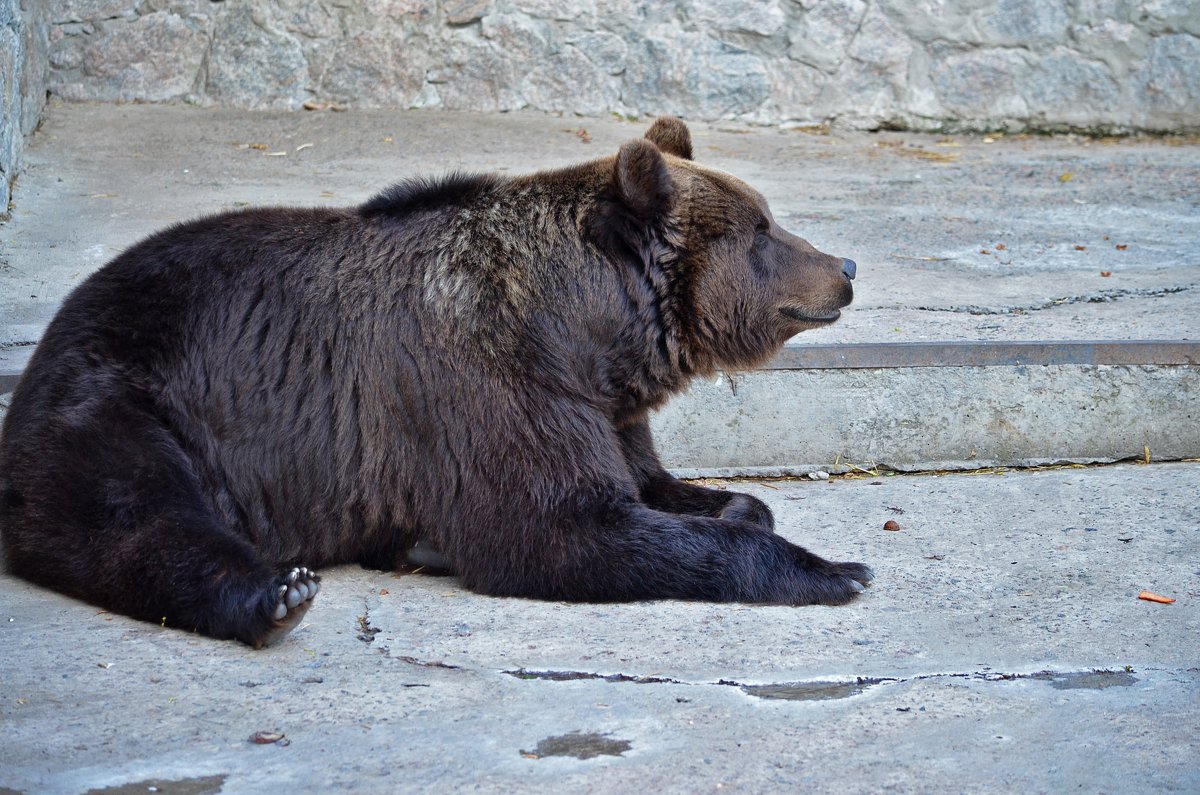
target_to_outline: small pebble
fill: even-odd
[[[900,531],[900,525],[894,520],[887,520],[882,528],[886,531]]]
[[[284,739],[285,735],[281,732],[269,731],[258,731],[249,738],[252,743],[259,744],[269,744],[278,742]]]

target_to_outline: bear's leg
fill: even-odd
[[[504,549],[486,543],[504,534],[490,535],[457,565],[465,584],[484,593],[574,601],[620,601],[664,598],[797,605],[841,605],[863,591],[874,575],[861,563],[827,561],[761,527],[728,519],[669,514],[629,501],[618,501],[555,523],[526,523],[524,542],[519,550]]]
[[[618,436],[623,456],[638,484],[640,499],[650,508],[670,513],[716,517],[747,523],[770,531],[774,529],[773,515],[768,506],[757,498],[742,492],[711,489],[681,481],[669,474],[662,466],[654,446],[648,422],[643,419],[618,430]]]
[[[319,589],[319,577],[305,568],[269,564],[249,541],[223,526],[203,498],[192,464],[170,433],[148,412],[125,400],[102,399],[86,407],[86,416],[73,423],[56,418],[19,427],[9,424],[18,438],[10,440],[1,519],[6,557],[13,574],[132,617],[221,638],[235,638],[258,648],[277,640],[298,624]]]

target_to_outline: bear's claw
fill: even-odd
[[[851,562],[844,562],[836,564],[841,574],[853,580],[855,584],[863,586],[865,588],[870,586],[875,577],[873,570],[864,564]],[[861,592],[863,589],[859,587],[858,591]]]

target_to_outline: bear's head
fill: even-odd
[[[853,298],[854,262],[821,252],[777,224],[762,194],[735,176],[693,162],[691,136],[682,120],[660,117],[642,139],[622,145],[613,165],[610,192],[621,211],[608,215],[626,248],[635,252],[663,297],[663,319],[679,340],[681,361],[691,373],[752,367],[773,356],[787,339],[802,331],[833,323]]]

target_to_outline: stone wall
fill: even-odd
[[[48,19],[44,0],[0,0],[0,219],[7,215],[13,181],[18,173],[24,141],[36,126],[45,103],[47,76]]]
[[[836,123],[857,127],[1060,129],[1181,131],[1200,128],[1200,0],[631,0],[113,0],[48,0],[51,11],[51,81],[53,93],[69,100],[178,101],[257,108],[298,108],[306,102],[366,107],[426,107],[490,111],[526,108],[587,115],[672,113],[695,119],[731,118],[760,123]]]

